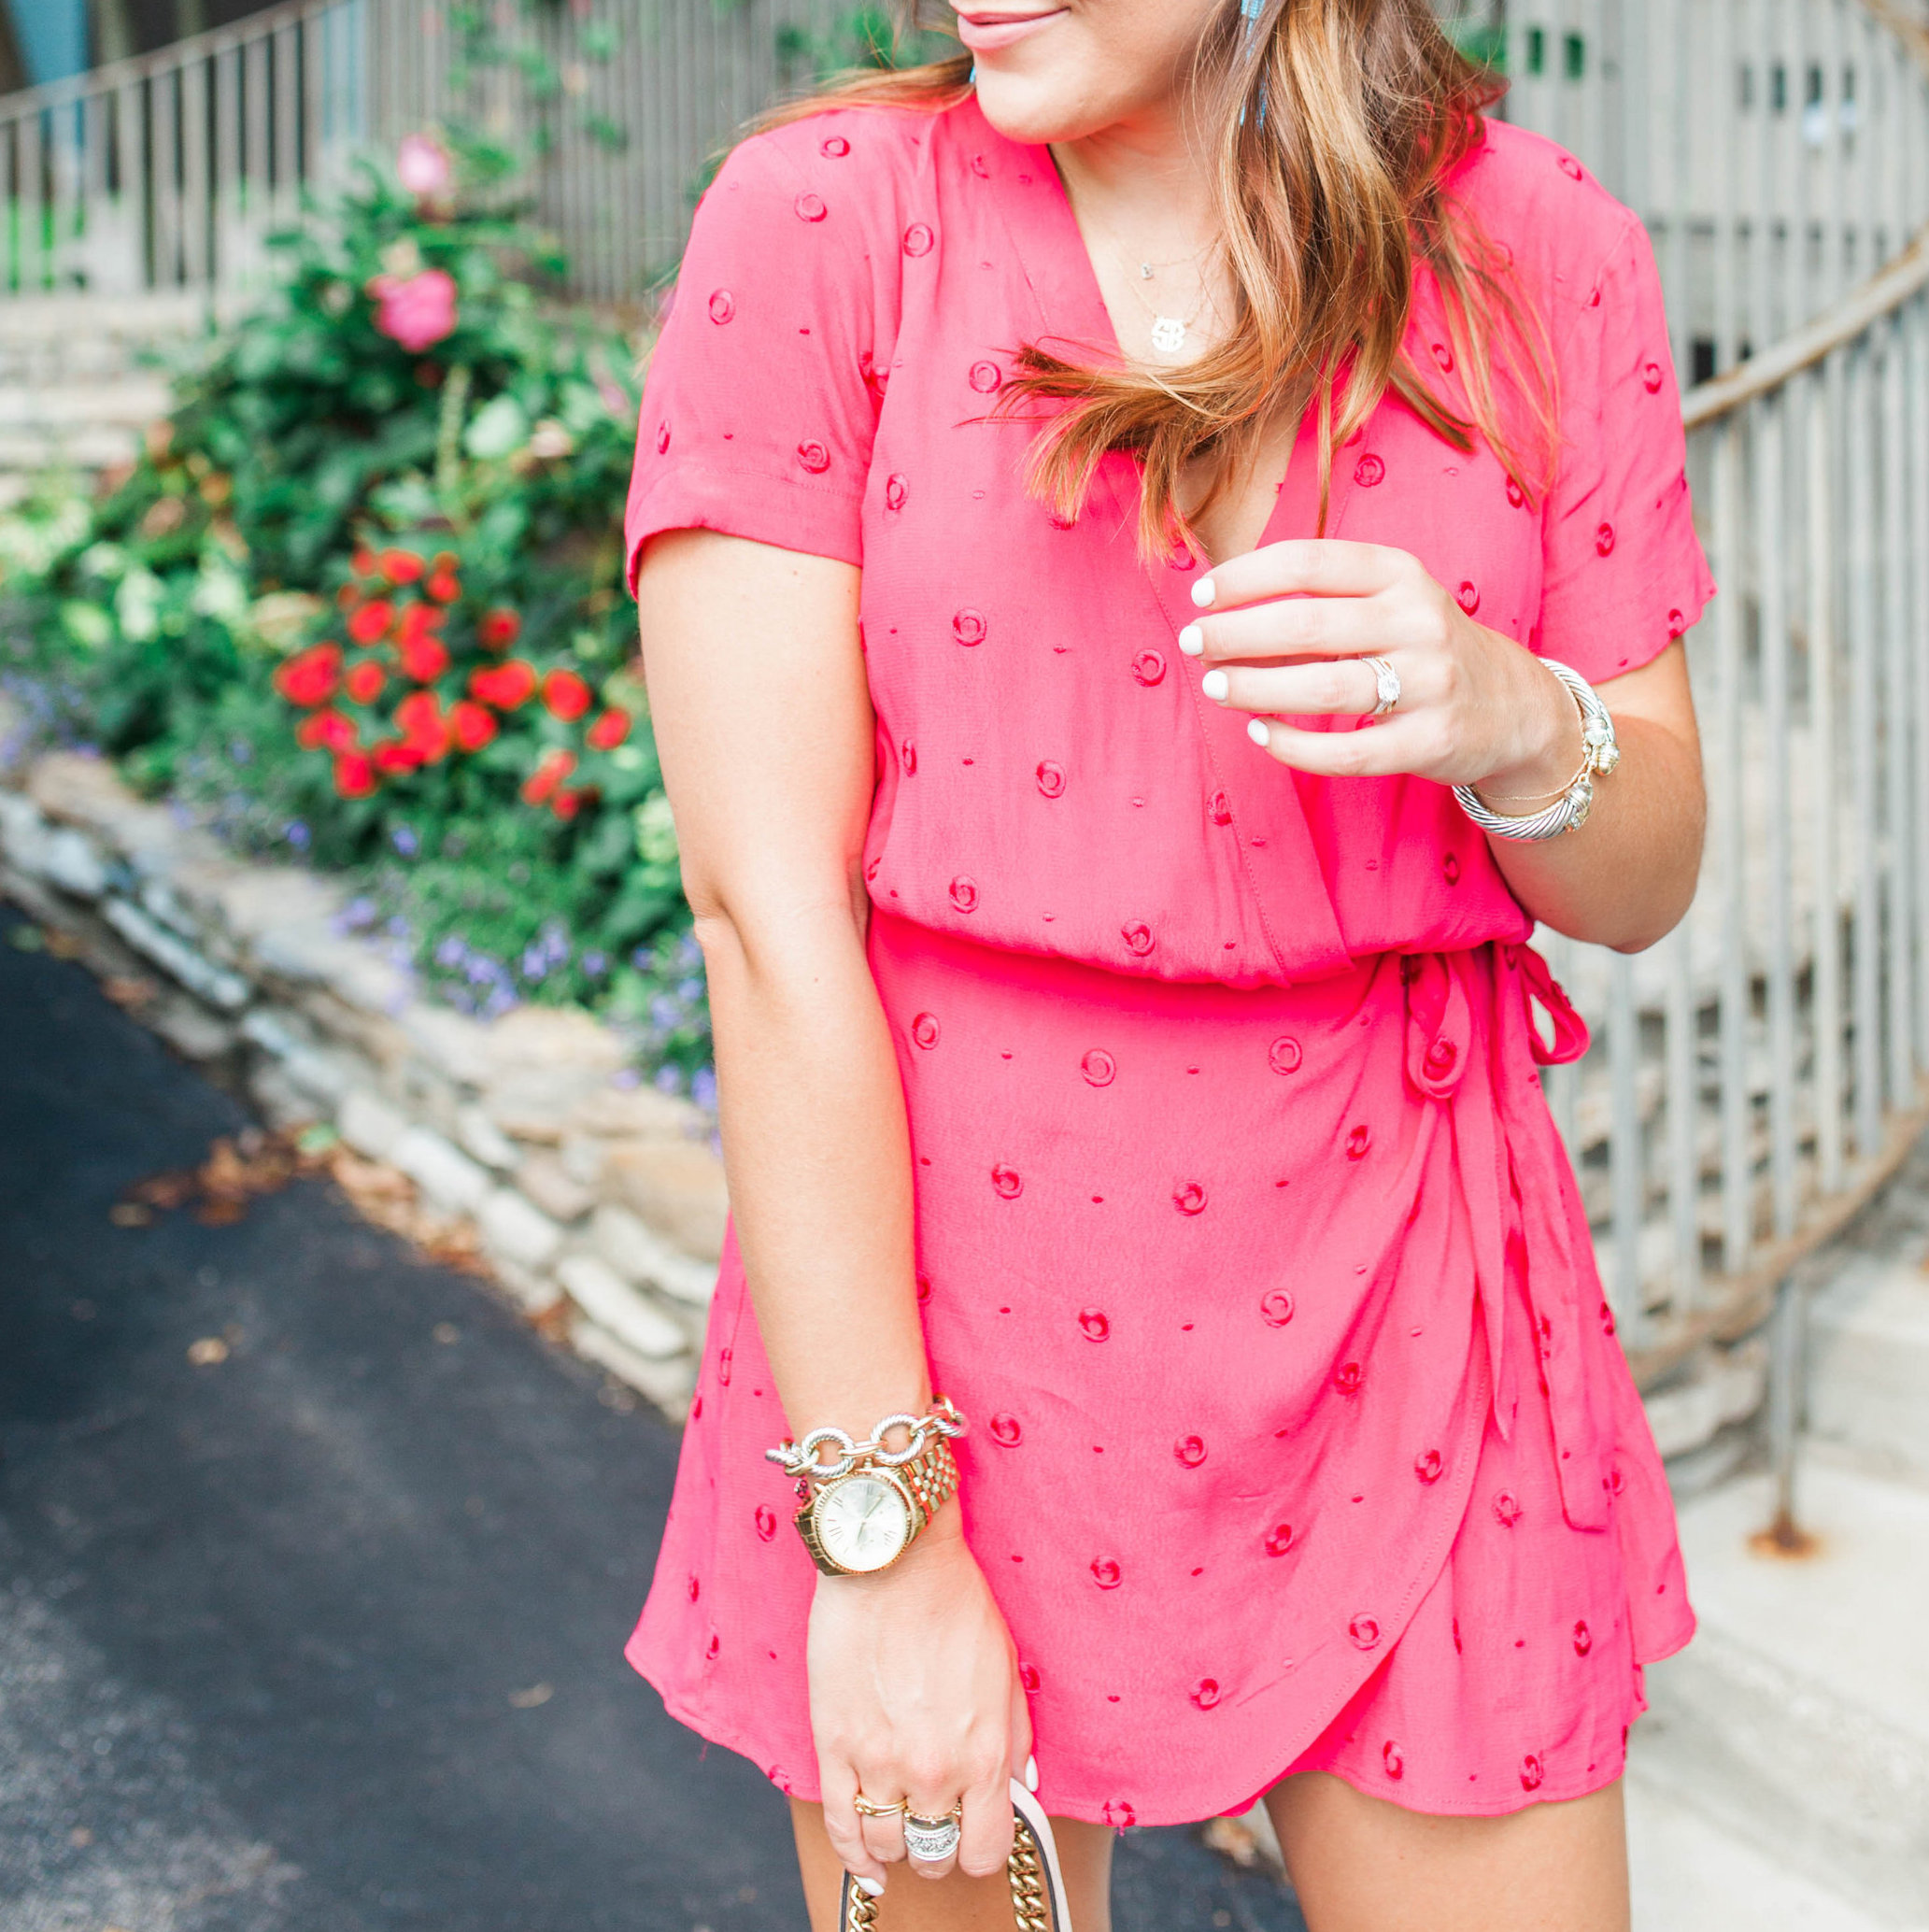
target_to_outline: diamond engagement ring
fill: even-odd
[[[1376,656],[1368,656],[1359,661],[1372,672],[1376,682],[1376,703],[1367,716],[1376,717],[1392,712],[1400,701],[1402,690],[1401,681],[1396,669],[1386,659]]]
[[[906,1812],[903,1825],[903,1835],[907,1853],[912,1858],[928,1863],[940,1863],[957,1851],[961,1836],[959,1804],[947,1815],[935,1819]]]

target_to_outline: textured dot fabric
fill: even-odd
[[[1005,141],[969,101],[942,114],[846,109],[740,145],[705,194],[645,388],[628,524],[632,564],[656,533],[702,527],[858,564],[878,777],[865,855],[872,967],[904,1078],[915,1165],[917,1289],[934,1379],[972,1421],[958,1448],[966,1532],[1015,1636],[1052,1811],[1114,1824],[1183,1822],[1241,1807],[1285,1772],[1319,1769],[1422,1812],[1491,1813],[1591,1791],[1618,1776],[1645,1664],[1693,1632],[1665,1478],[1603,1297],[1573,1174],[1541,1098],[1539,1068],[1586,1043],[1486,847],[1444,788],[1415,778],[1327,781],[1282,769],[1210,702],[1175,641],[1204,559],[1140,560],[1133,464],[1108,458],[1081,517],[1060,520],[1022,486],[1034,425],[991,413],[1022,344],[1115,354],[1116,342],[1049,152]],[[1554,146],[1491,124],[1451,184],[1546,332],[1561,438],[1552,487],[1524,493],[1488,448],[1456,451],[1390,398],[1336,456],[1327,533],[1410,550],[1479,620],[1600,682],[1650,661],[1695,620],[1712,588],[1691,522],[1678,399],[1652,260],[1641,226]],[[789,1522],[797,1501],[762,1450],[822,1419],[781,1413],[732,1242],[727,1244],[657,1579],[628,1653],[678,1717],[803,1797],[818,1794],[802,1664],[814,1570]],[[1310,425],[1301,431],[1265,540],[1314,533],[1318,490]],[[1436,298],[1417,284],[1409,349],[1449,401],[1460,377]]]

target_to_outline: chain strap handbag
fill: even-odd
[[[1072,1932],[1056,1844],[1043,1808],[1019,1780],[1012,1780],[1010,1791],[1014,1815],[1014,1841],[1006,1868],[1014,1906],[1015,1932]],[[843,1885],[839,1932],[876,1932],[881,1903],[862,1891],[846,1872]]]

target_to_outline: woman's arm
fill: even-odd
[[[863,1441],[881,1415],[927,1408],[931,1391],[915,1298],[911,1170],[905,1107],[891,1040],[866,959],[860,856],[873,788],[873,725],[858,632],[858,572],[848,564],[702,531],[674,531],[648,543],[637,590],[653,723],[709,982],[724,1153],[735,1225],[753,1304],[791,1434],[832,1425]],[[965,1797],[961,1866],[981,1875],[1002,1866],[1012,1829],[1004,1781],[1029,1748],[1011,1641],[947,1504],[900,1562],[875,1576],[818,1578],[810,1634],[810,1693],[830,1836],[848,1869],[875,1882],[903,1846],[897,1821],[858,1821],[850,1802],[858,1790],[935,1815]]]
[[[1205,666],[1208,697],[1265,718],[1269,754],[1294,768],[1336,776],[1411,773],[1445,784],[1471,785],[1499,813],[1525,817],[1564,788],[1581,762],[1579,711],[1567,691],[1528,650],[1469,618],[1410,554],[1385,547],[1307,539],[1269,545],[1213,568],[1208,610],[1180,639]],[[1623,757],[1619,770],[1597,781],[1587,824],[1541,844],[1494,837],[1488,843],[1516,895],[1533,916],[1571,936],[1634,952],[1654,944],[1683,916],[1695,886],[1705,817],[1699,746],[1683,651],[1678,641],[1647,666],[1600,684],[1598,693],[1613,716]],[[1326,732],[1286,724],[1282,717],[1367,715],[1377,692],[1365,655],[1385,656],[1402,686],[1399,707],[1369,730]]]

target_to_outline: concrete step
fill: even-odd
[[[1809,1428],[1818,1438],[1836,1443],[1874,1471],[1929,1485],[1929,1275],[1912,1252],[1852,1255],[1809,1303]]]
[[[170,394],[168,382],[159,373],[125,374],[91,380],[26,385],[17,388],[0,387],[0,429],[9,433],[39,431],[53,434],[106,424],[140,427],[166,411]]]
[[[1650,1712],[1636,1730],[1634,1774],[1660,1809],[1684,1809],[1788,1876],[1862,1912],[1882,1928],[1929,1928],[1929,1489],[1876,1476],[1823,1445],[1812,1445],[1805,1461],[1797,1514],[1818,1540],[1812,1556],[1797,1560],[1757,1554],[1749,1541],[1772,1513],[1766,1477],[1736,1480],[1682,1506],[1680,1527],[1701,1631],[1687,1651],[1649,1669]],[[1708,1925],[1751,1923],[1727,1916]]]
[[[1680,1802],[1665,1785],[1650,1784],[1638,1749],[1624,1784],[1628,1830],[1633,1932],[1899,1932],[1893,1921],[1873,1916],[1817,1883],[1789,1871],[1759,1849],[1725,1831],[1700,1811]]]

